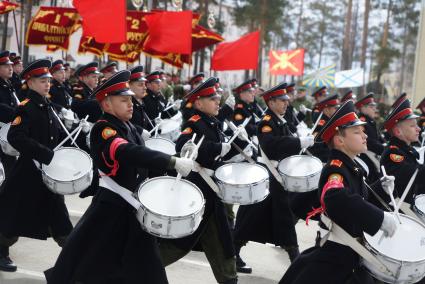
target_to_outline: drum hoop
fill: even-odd
[[[169,142],[174,145],[176,144],[172,141],[166,138],[162,137],[152,137],[150,138],[146,141],[153,140],[159,140],[157,139],[162,140],[164,140]]]
[[[66,181],[58,180],[52,177],[47,173],[45,171],[43,166],[42,165],[41,170],[42,174],[51,180],[56,182],[65,183],[73,183],[82,179],[86,177],[88,173],[89,175],[93,170],[93,161],[89,154],[84,151],[80,149],[72,147],[63,147],[58,149],[58,150],[65,149],[73,149],[78,151],[82,153],[89,158],[89,163],[90,161],[91,168],[89,171],[79,178],[70,181]]]
[[[413,205],[414,212],[420,216],[421,217],[425,217],[425,212],[420,209],[420,208],[416,206],[416,200],[418,197],[425,198],[425,194],[421,194],[416,196]]]
[[[408,264],[414,264],[425,263],[425,256],[423,260],[411,261],[399,260],[392,257],[388,256],[383,253],[380,252],[368,242],[365,236],[363,235],[362,239],[363,239],[365,247],[366,246],[372,250],[375,254],[384,258],[387,260],[389,260],[394,263],[399,264],[403,264],[401,265]],[[399,213],[399,215],[407,218],[413,221],[421,226],[425,229],[425,225],[424,225],[419,221],[414,218],[404,214]]]
[[[157,213],[148,208],[139,200],[141,207],[139,210],[150,213],[155,216],[159,217],[163,219],[170,220],[182,220],[191,218],[194,216],[196,216],[204,210],[205,200],[203,200],[202,205],[202,207],[195,212],[193,213],[181,216],[170,216]]]
[[[186,215],[180,216],[169,216],[154,212],[150,209],[144,204],[142,202],[139,198],[139,193],[143,186],[148,183],[154,180],[163,179],[175,179],[175,177],[160,176],[160,177],[151,178],[144,182],[140,185],[137,191],[137,199],[140,203],[142,208],[146,208],[146,210],[154,215],[167,218],[170,220],[173,219],[173,220],[186,219],[187,217],[191,217],[192,215],[196,215],[204,209],[206,202],[205,198],[201,190],[193,183],[185,179],[181,179],[180,181],[186,182],[193,186],[196,190],[200,193],[202,201],[201,204],[201,208],[194,212]]]
[[[298,155],[293,155],[285,158],[280,161],[279,160],[278,166],[277,168],[279,173],[288,177],[295,178],[300,178],[304,179],[305,177],[309,177],[314,176],[321,173],[323,169],[323,165],[319,158],[315,157],[316,156]],[[316,160],[320,164],[322,168],[319,170],[311,174],[303,176],[291,176],[287,174],[282,172],[279,166],[282,163],[292,157],[307,157]]]
[[[269,181],[268,170],[264,167],[262,165],[256,164],[252,164],[242,163],[248,165],[257,167],[263,169],[267,175],[268,176],[258,181],[252,183],[240,184],[236,184],[230,183],[223,181],[219,178],[218,178],[216,174],[217,170],[228,165],[241,164],[241,163],[234,162],[232,163],[227,163],[221,166],[214,171],[214,177],[220,182],[224,184],[233,186],[239,188],[241,188],[249,186],[255,186],[262,183]]]

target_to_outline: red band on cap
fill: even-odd
[[[321,111],[325,108],[331,106],[335,106],[339,104],[338,99],[335,99],[331,100],[317,104],[317,108]]]
[[[199,77],[195,77],[190,80],[190,84],[192,85],[202,81],[203,79],[203,77],[201,76],[197,76]]]
[[[25,74],[24,79],[27,80],[32,77],[35,76],[39,76],[50,73],[49,72],[49,69],[46,67],[42,67],[34,69],[29,72]]]
[[[135,80],[140,78],[143,77],[144,73],[142,72],[139,72],[131,74],[130,79],[131,80]]]
[[[358,108],[359,108],[365,105],[372,103],[374,103],[374,98],[372,97],[369,98],[364,100],[359,101],[354,105]]]
[[[4,63],[9,61],[9,57],[5,56],[7,57],[0,57],[0,63]]]
[[[263,96],[264,100],[267,101],[274,97],[279,96],[285,95],[286,93],[286,89],[278,89]]]
[[[322,95],[326,95],[327,94],[327,90],[325,89],[322,90],[314,94],[314,97]]]
[[[61,69],[62,67],[63,69],[63,65],[61,64],[56,64],[58,65],[54,65],[51,69],[52,72],[54,72]]]
[[[338,119],[328,127],[326,129],[321,136],[323,141],[327,143],[329,142],[331,138],[335,135],[337,126],[338,127],[347,124],[354,121],[358,120],[357,116],[354,112],[350,112]]]
[[[296,89],[295,88],[291,86],[286,88],[287,93],[292,92]]]
[[[214,87],[210,87],[201,90],[197,92],[192,94],[188,99],[188,101],[193,103],[195,100],[201,97],[207,97],[216,93],[216,88]]]
[[[97,67],[90,67],[88,68],[87,68],[82,71],[81,70],[80,76],[85,76],[91,74],[89,73],[93,73],[97,71]]]
[[[252,88],[252,86],[250,83],[248,84],[243,85],[236,89],[238,90],[235,90],[239,93]]]
[[[108,67],[101,70],[102,73],[105,73],[114,71],[115,67],[114,65],[109,67]]]
[[[145,78],[150,82],[154,80],[160,79],[160,76],[158,75],[150,75]]]
[[[402,118],[413,113],[412,109],[410,108],[406,108],[395,115],[390,119],[386,122],[385,121],[384,126],[387,131],[394,127],[399,121]]]
[[[107,95],[109,93],[129,88],[128,82],[122,82],[115,84],[104,89],[100,91],[96,94],[96,98],[99,102],[103,100]]]

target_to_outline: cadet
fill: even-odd
[[[199,243],[208,260],[217,282],[229,284],[237,283],[237,279],[234,250],[231,233],[224,205],[217,195],[201,177],[198,173],[192,172],[187,178],[200,188],[206,200],[205,211],[199,227],[192,235],[180,239],[170,240],[162,240],[160,244],[160,250],[162,261],[165,266],[175,262],[187,254]],[[222,164],[222,160],[236,153],[228,143],[224,143],[224,138],[219,127],[219,121],[214,117],[218,114],[220,97],[216,92],[217,79],[212,77],[202,83],[188,94],[186,100],[194,105],[194,114],[188,121],[183,124],[183,130],[176,143],[176,150],[184,155],[185,150],[184,145],[196,134],[197,141],[205,134],[205,138],[199,149],[196,161],[211,174]],[[245,134],[242,127],[241,133]]]
[[[51,96],[50,100],[60,106],[66,109],[71,109],[72,95],[64,84],[65,80],[66,80],[65,75],[65,69],[63,65],[63,60],[55,60],[52,64],[50,71],[53,77],[51,84],[50,92],[49,93]]]
[[[44,240],[52,236],[59,246],[63,246],[68,235],[73,230],[63,196],[54,193],[47,188],[43,181],[40,167],[41,163],[47,165],[52,161],[54,154],[53,150],[63,137],[63,132],[56,117],[53,113],[52,105],[47,98],[49,92],[51,76],[49,72],[52,63],[48,60],[38,60],[29,64],[27,68],[22,71],[22,78],[27,82],[29,89],[28,98],[20,104],[8,134],[8,142],[21,153],[17,162],[11,171],[9,176],[4,182],[4,189],[0,197],[0,215],[8,218],[0,218],[0,269],[8,271],[15,271],[16,267],[8,256],[10,247],[17,241],[19,236]]]
[[[286,250],[292,262],[299,254],[297,238],[294,222],[294,217],[289,207],[288,194],[280,183],[270,173],[270,195],[263,201],[259,203],[246,206],[240,206],[236,216],[235,239],[237,258],[237,264],[240,272],[250,273],[250,269],[246,267],[239,254],[241,247],[248,241],[253,241],[263,243],[271,243],[281,247]],[[286,83],[282,83],[261,94],[267,105],[268,109],[257,127],[257,133],[260,145],[262,149],[272,164],[278,164],[276,162],[292,155],[298,154],[302,148],[306,148],[314,144],[314,137],[311,135],[299,138],[293,136],[289,130],[288,126],[283,117],[287,108],[289,99],[286,93]]]
[[[72,111],[76,113],[80,119],[82,119],[89,115],[88,121],[93,123],[97,121],[101,115],[102,112],[98,103],[92,95],[93,91],[98,85],[99,74],[98,69],[98,62],[93,62],[82,66],[76,70],[75,74],[78,78],[78,83],[73,86],[73,95],[74,95],[71,107]]]
[[[93,201],[73,231],[58,258],[54,267],[46,272],[47,283],[144,283],[161,284],[168,283],[166,275],[159,256],[158,249],[155,237],[142,230],[141,225],[137,219],[134,208],[121,196],[135,192],[139,187],[140,181],[146,178],[147,171],[151,169],[175,169],[184,176],[189,173],[193,165],[193,161],[185,158],[177,158],[146,148],[136,129],[129,121],[132,116],[132,98],[134,94],[128,87],[130,72],[125,70],[117,73],[97,88],[93,94],[99,102],[104,112],[101,118],[93,127],[91,131],[91,155],[95,164],[104,173],[101,178],[100,186]],[[103,181],[108,176],[108,182]]]
[[[367,150],[366,135],[363,131],[364,122],[358,119],[354,111],[354,103],[349,100],[340,107],[321,130],[316,139],[321,139],[332,149],[330,157],[322,171],[319,183],[319,194],[321,207],[311,212],[310,217],[320,213],[325,215],[354,238],[361,237],[364,232],[374,236],[381,229],[386,237],[390,237],[395,233],[397,224],[392,214],[383,211],[366,201],[368,193],[365,187],[362,168],[354,160],[355,156]],[[330,236],[321,247],[314,247],[303,252],[288,269],[279,284],[301,284],[312,283],[335,284],[347,283],[351,279],[356,279],[358,284],[374,283],[371,277],[365,272],[360,275],[360,259],[356,252],[347,245]],[[359,280],[353,276],[353,271],[356,271],[356,275],[366,277]],[[324,231],[329,230],[323,223],[319,224]]]

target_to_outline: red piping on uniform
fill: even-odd
[[[108,163],[107,162],[102,152],[102,155],[103,159],[106,165],[110,168],[111,168],[111,172],[108,174],[105,175],[108,176],[115,176],[119,168],[119,162],[115,159],[115,155],[118,148],[120,146],[128,143],[128,141],[122,138],[115,138],[112,142],[109,149],[109,155],[113,163],[112,165]]]

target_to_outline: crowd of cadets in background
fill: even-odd
[[[141,279],[151,283],[168,283],[164,267],[176,261],[193,249],[202,249],[205,253],[218,283],[237,283],[237,273],[251,273],[252,269],[240,258],[240,251],[248,241],[275,244],[287,252],[292,263],[280,283],[343,283],[350,279],[362,279],[357,283],[370,283],[360,267],[358,255],[347,246],[329,240],[321,247],[319,233],[314,247],[300,254],[295,226],[298,219],[315,219],[324,212],[354,237],[360,237],[363,232],[374,234],[380,229],[390,238],[396,230],[394,218],[365,190],[364,182],[373,185],[380,198],[389,201],[389,192],[399,197],[415,169],[424,170],[416,161],[418,154],[412,146],[416,143],[425,115],[419,121],[420,128],[404,125],[416,120],[405,94],[400,95],[391,108],[382,128],[376,124],[378,113],[373,92],[357,99],[351,90],[342,95],[332,95],[325,86],[311,91],[291,83],[281,83],[268,89],[261,88],[256,79],[232,83],[237,87],[225,91],[218,78],[197,74],[184,83],[179,77],[157,70],[147,73],[140,65],[125,71],[118,71],[118,65],[113,62],[100,67],[94,62],[73,69],[63,61],[36,60],[24,68],[20,56],[4,51],[0,53],[0,122],[11,123],[8,140],[21,154],[19,159],[0,153],[7,178],[2,185],[0,199],[0,270],[17,271],[9,255],[9,248],[22,236],[40,239],[52,237],[63,249],[54,267],[45,272],[48,283],[132,283]],[[97,170],[91,186],[81,193],[79,197],[96,196],[77,227],[73,230],[63,197],[47,190],[37,169],[37,165],[50,163],[56,146],[63,136],[60,125],[52,122],[53,112],[64,118],[71,111],[80,119],[88,117],[82,126],[84,134],[91,130],[91,148],[81,139],[76,142],[93,157],[95,168],[107,172],[119,184],[133,192],[146,177],[179,173],[185,176],[195,167],[186,159],[148,150],[143,146],[156,124],[181,112],[183,118],[180,135],[176,142],[176,152],[192,150],[189,143],[196,132],[198,141],[202,135],[206,137],[195,160],[213,171],[221,164],[234,158],[238,153],[224,138],[232,133],[225,126],[227,120],[244,129],[234,142],[248,155],[259,162],[264,155],[274,162],[307,150],[325,164],[317,190],[306,193],[289,193],[270,173],[270,194],[262,203],[240,206],[235,217],[233,206],[222,203],[196,172],[186,177],[200,188],[206,199],[206,208],[201,225],[192,236],[175,240],[157,239],[142,230],[127,204],[107,190],[99,190]],[[425,175],[419,173],[414,189],[405,202],[412,204],[414,196],[422,192]],[[122,108],[111,103],[114,97],[132,102],[132,115],[123,114]],[[247,137],[264,150],[264,154],[255,151],[243,140]],[[379,162],[386,167],[388,176],[381,177]],[[354,161],[358,154],[367,167]],[[422,101],[417,108],[425,114],[425,105]],[[302,132],[314,125],[314,133]]]

